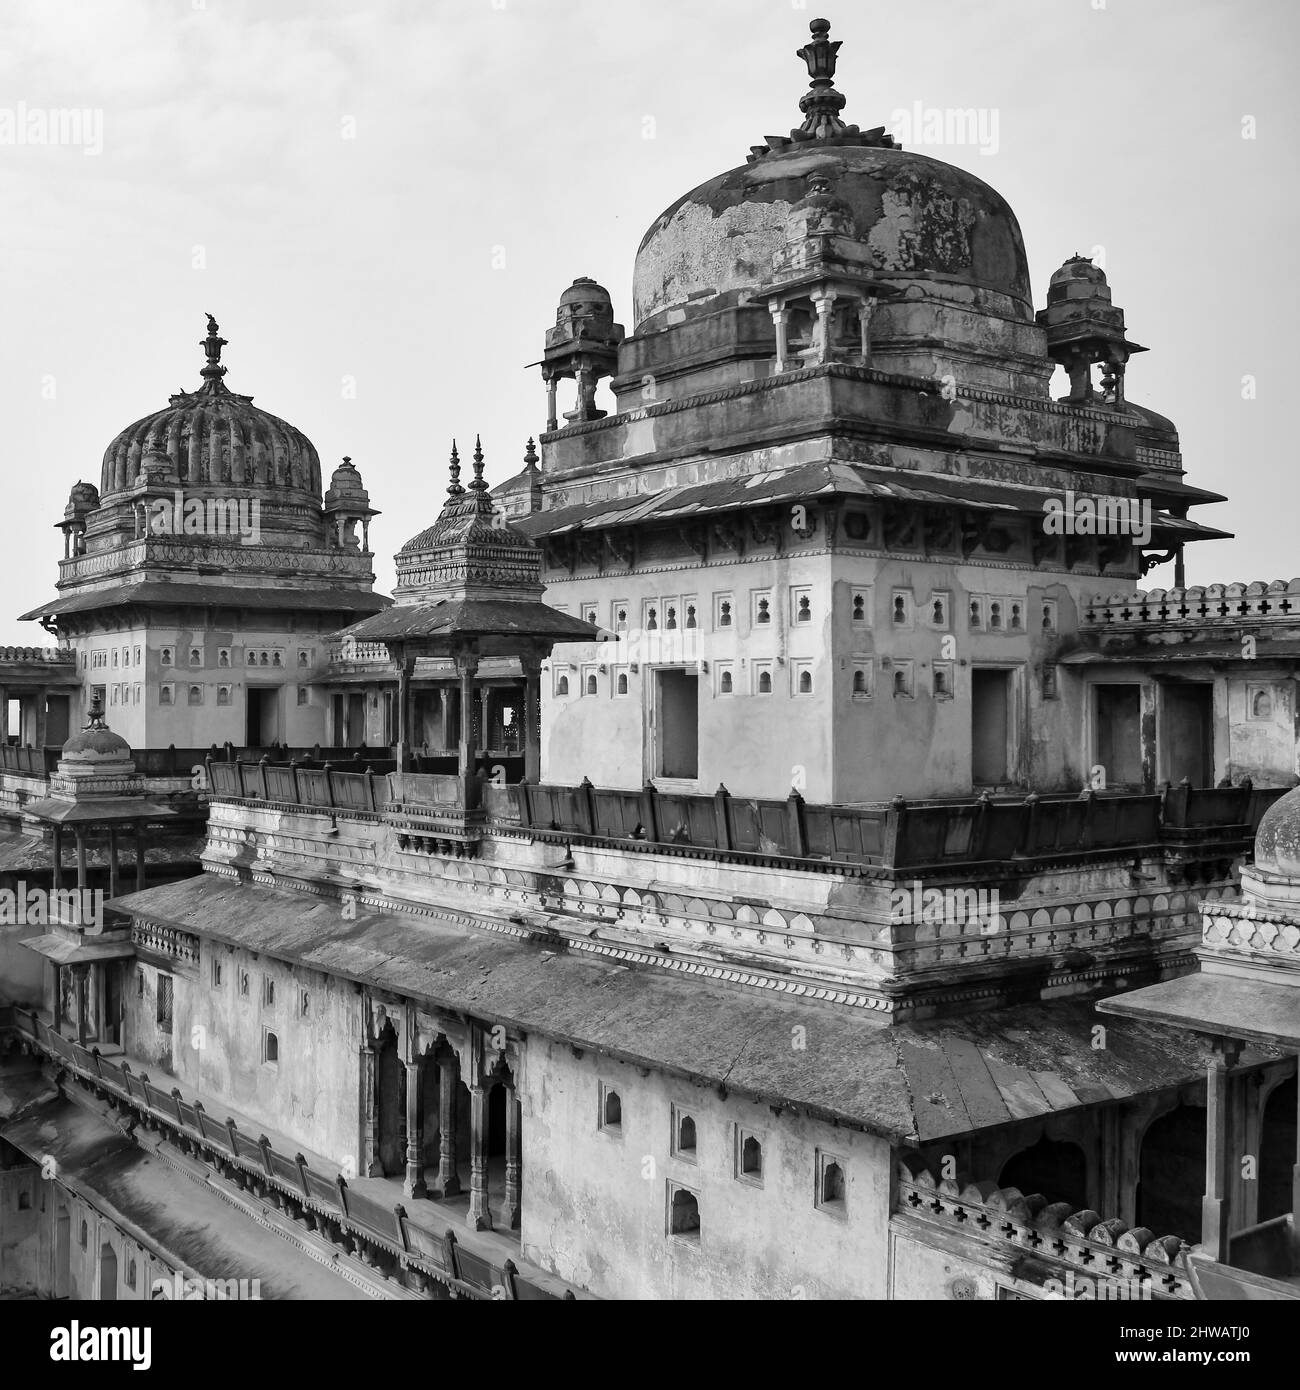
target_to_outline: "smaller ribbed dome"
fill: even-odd
[[[1262,817],[1256,835],[1254,853],[1255,870],[1263,876],[1275,875],[1290,878],[1300,878],[1300,787],[1296,787],[1275,802]]]
[[[84,730],[68,739],[63,746],[61,752],[61,760],[77,763],[118,762],[131,759],[131,749],[126,740],[109,729],[103,718],[103,711],[99,699],[95,696],[88,713],[88,722]]]
[[[325,505],[346,501],[356,501],[367,507],[369,503],[369,494],[365,488],[360,474],[349,456],[345,456],[331,476],[330,486],[325,495]]]
[[[562,294],[559,302],[560,306],[565,306],[599,302],[610,307],[612,313],[612,300],[608,291],[591,277],[579,277]]]
[[[69,520],[98,509],[100,502],[98,490],[93,484],[78,480],[72,487],[64,514],[65,519]]]

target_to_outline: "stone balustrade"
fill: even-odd
[[[1232,625],[1247,621],[1294,622],[1300,620],[1300,579],[1225,584],[1095,595],[1083,610],[1083,629],[1108,627],[1131,628],[1141,626],[1202,626],[1209,623]]]

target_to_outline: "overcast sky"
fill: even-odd
[[[904,143],[974,171],[1009,199],[1025,234],[1038,307],[1051,272],[1074,251],[1101,255],[1133,338],[1150,348],[1129,369],[1128,395],[1176,420],[1191,483],[1230,494],[1229,504],[1192,513],[1238,538],[1189,548],[1189,582],[1288,578],[1300,572],[1295,520],[1298,468],[1286,417],[1300,376],[1297,348],[1297,15],[1295,0],[925,0],[804,7],[789,0],[413,0],[382,4],[278,0],[2,0],[0,140],[6,111],[77,107],[102,112],[102,150],[0,143],[5,484],[0,641],[44,642],[40,628],[11,619],[53,594],[63,540],[54,529],[74,480],[98,481],[103,450],[120,429],[198,383],[206,311],[221,322],[229,386],[301,428],[318,447],[325,476],[350,453],[383,515],[371,528],[380,587],[391,593],[393,551],[435,517],[444,494],[449,443],[482,432],[492,482],[518,470],[525,439],[545,427],[545,396],[535,362],[560,292],[579,274],[601,280],[630,328],[633,257],[646,226],[687,189],[745,160],[749,145],[794,126],[808,75],[794,53],[819,12],[843,42],[837,85],[848,99],[845,118],[868,129],[915,107],[981,108],[996,116],[996,150]]]

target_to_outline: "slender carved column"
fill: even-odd
[[[62,873],[62,831],[58,825],[53,825],[52,830],[53,889],[57,892],[62,889],[63,884]]]
[[[492,1230],[493,1225],[489,1202],[487,1160],[488,1124],[488,1090],[476,1080],[471,1087],[471,1168],[470,1201],[467,1223],[474,1230]]]
[[[87,886],[87,867],[85,835],[79,828],[75,833],[76,841],[77,883],[78,889],[84,891]]]
[[[787,367],[788,342],[787,337],[787,313],[785,307],[769,304],[769,311],[774,325],[776,337],[776,350],[775,369],[776,373],[784,372]]]
[[[535,656],[523,659],[522,665],[525,681],[523,721],[524,727],[524,781],[537,784],[540,780],[540,732],[538,715],[540,708],[540,662]]]
[[[812,295],[817,315],[815,335],[816,360],[819,365],[828,363],[831,359],[832,336],[831,331],[831,316],[836,296],[834,292],[824,291]]]
[[[136,891],[142,891],[145,886],[145,840],[144,827],[142,823],[137,825],[135,844]]]
[[[406,1127],[407,1149],[406,1176],[403,1191],[408,1198],[422,1198],[428,1195],[424,1174],[423,1136],[420,1109],[423,1074],[423,1059],[417,1057],[406,1063]]]
[[[1215,1041],[1215,1054],[1207,1069],[1206,1181],[1202,1205],[1202,1246],[1211,1258],[1221,1263],[1227,1261],[1230,1226],[1229,1163],[1231,1156],[1229,1097],[1229,1070],[1234,1065],[1240,1050],[1240,1043],[1224,1039]]]
[[[870,362],[870,328],[872,317],[875,307],[875,301],[871,299],[864,299],[861,303],[859,310],[860,338],[860,347],[863,365],[867,366]]]
[[[557,380],[554,376],[546,378],[547,400],[547,431],[555,431],[558,427],[557,404]]]
[[[461,1191],[456,1164],[456,1130],[457,1062],[454,1056],[445,1056],[439,1059],[439,1093],[440,1141],[438,1186],[442,1196],[448,1198],[458,1195]]]
[[[379,1124],[375,1049],[367,1043],[360,1051],[362,1086],[363,1150],[360,1171],[365,1177],[383,1177],[384,1173],[379,1158]]]
[[[115,899],[119,894],[119,872],[118,833],[116,827],[109,827],[109,899]]]
[[[505,1206],[504,1219],[507,1229],[518,1229],[521,1223],[522,1189],[521,1111],[514,1084],[506,1086],[506,1157],[505,1180]]]

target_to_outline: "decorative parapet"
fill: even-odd
[[[938,1179],[917,1155],[902,1155],[897,1162],[898,1194],[897,1212],[912,1214],[932,1223],[957,1230],[975,1240],[1012,1246],[1038,1261],[1059,1263],[1062,1268],[1087,1275],[1091,1280],[1149,1284],[1152,1296],[1190,1301],[1194,1295],[1186,1275],[1176,1264],[1184,1244],[1178,1236],[1158,1236],[1146,1227],[1131,1228],[1120,1218],[1105,1220],[1094,1210],[1076,1208],[1067,1202],[1050,1202],[1041,1194],[1026,1195],[1015,1189],[961,1175],[953,1179]]]
[[[1261,964],[1282,965],[1300,968],[1300,920],[1283,913],[1273,913],[1246,903],[1204,902],[1202,906],[1202,941],[1204,950],[1225,955],[1246,955],[1258,958]]]
[[[262,572],[279,569],[294,574],[367,578],[372,574],[369,554],[350,550],[293,549],[288,546],[214,544],[207,537],[171,537],[139,540],[109,551],[59,561],[59,586],[112,576],[150,566],[192,568],[197,564],[218,565],[225,570]]]
[[[376,642],[359,642],[350,634],[341,639],[329,641],[326,645],[326,652],[328,663],[334,665],[378,664],[390,667],[394,665],[392,658],[385,644]]]
[[[7,662],[38,663],[64,666],[75,665],[76,655],[71,649],[61,648],[16,646],[2,646],[0,650],[0,663]]]
[[[1297,622],[1300,618],[1300,579],[1286,581],[1216,584],[1179,589],[1139,591],[1109,595],[1096,594],[1084,609],[1084,628],[1115,627],[1126,629],[1141,626],[1203,626],[1209,624],[1234,625],[1249,621]]]
[[[165,957],[184,964],[197,966],[199,959],[199,938],[183,931],[137,918],[132,923],[131,938],[133,946],[155,956]]]

